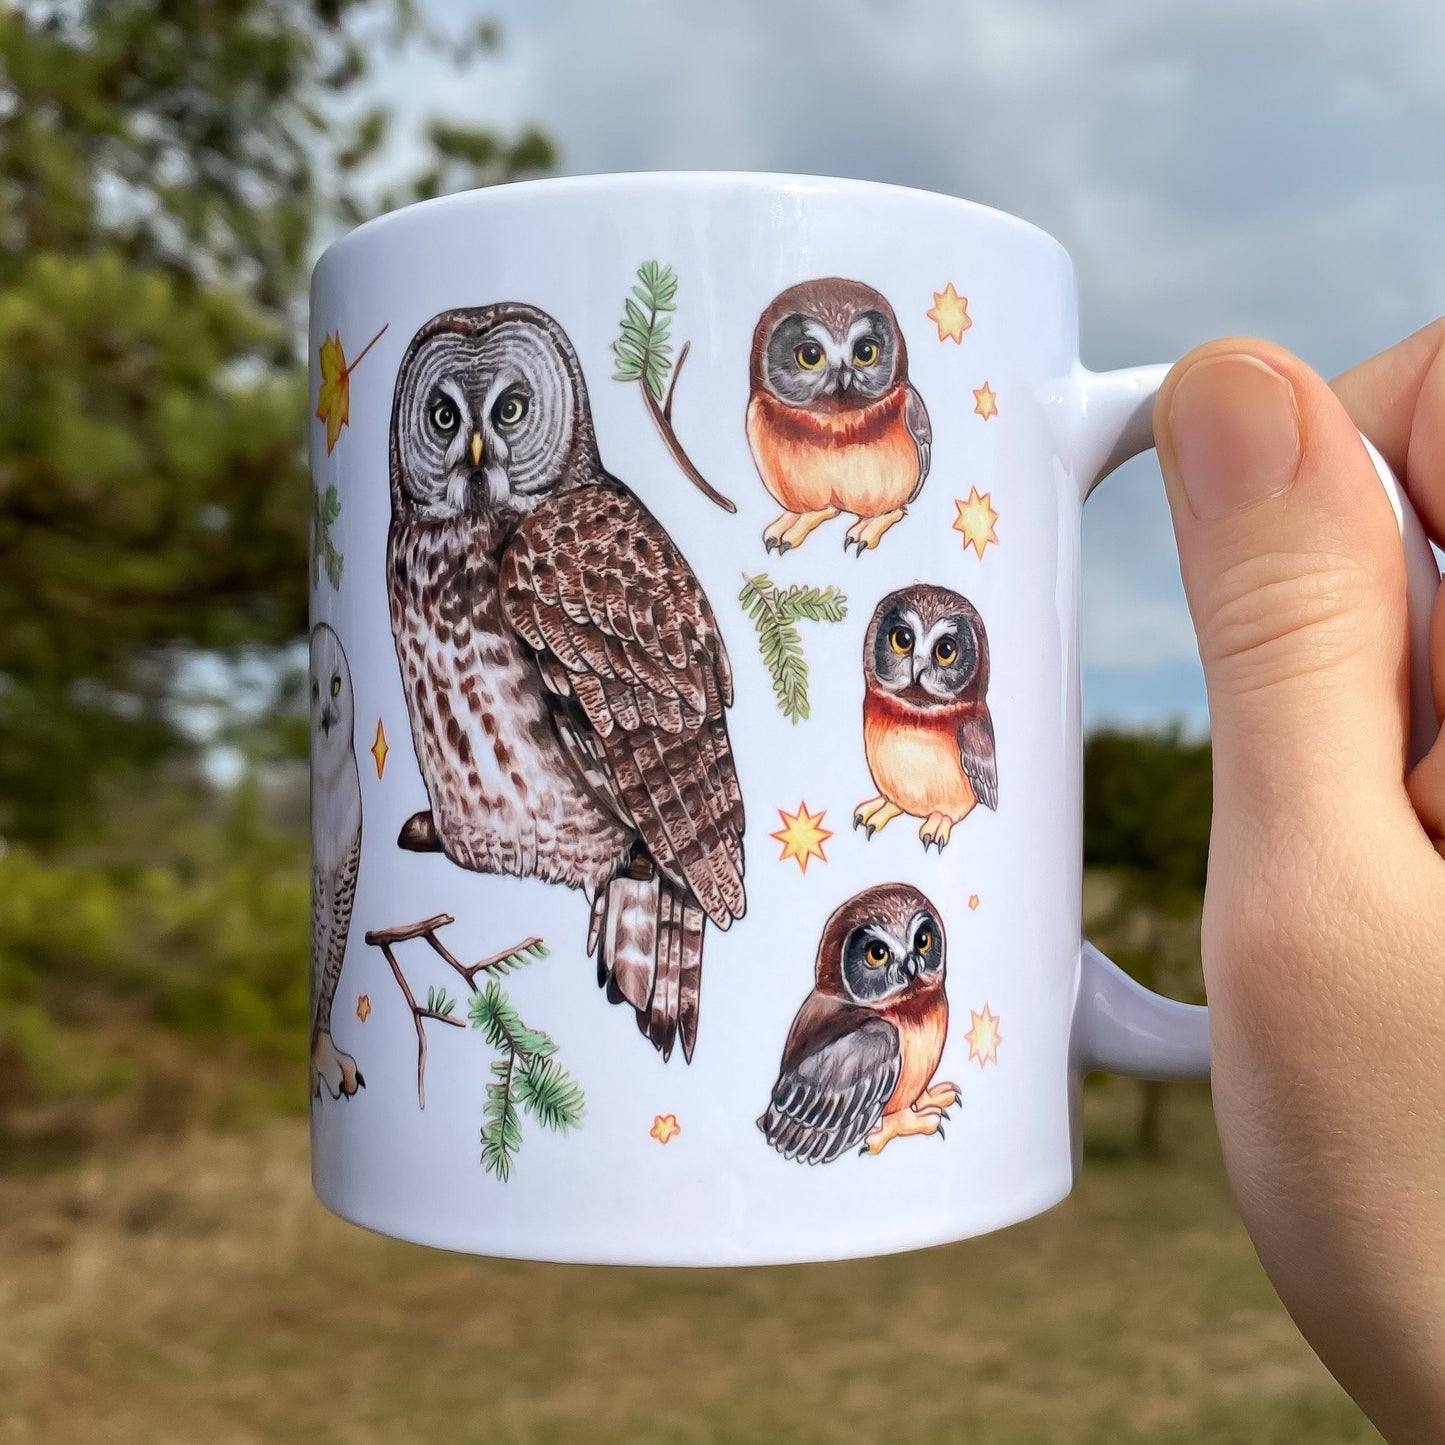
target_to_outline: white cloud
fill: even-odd
[[[1329,371],[1368,354],[1445,310],[1445,196],[1439,147],[1445,116],[1437,59],[1445,50],[1445,7],[1431,0],[1219,0],[1207,5],[1139,5],[1136,0],[1020,0],[984,6],[949,0],[668,0],[504,0],[488,8],[504,26],[504,53],[462,74],[416,56],[401,58],[381,86],[413,119],[439,110],[455,119],[510,126],[536,120],[555,134],[567,171],[732,167],[857,175],[953,192],[1016,212],[1052,231],[1073,251],[1080,281],[1085,362],[1100,367],[1171,358],[1211,334],[1243,331],[1269,335]],[[1157,475],[1138,465],[1091,501],[1086,532],[1087,662],[1163,671],[1194,652]],[[462,6],[431,0],[436,18],[455,21]]]

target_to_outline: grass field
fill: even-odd
[[[1233,1211],[1202,1089],[1180,1087],[1169,1096],[1166,1160],[1149,1164],[1131,1149],[1135,1088],[1115,1081],[1090,1092],[1086,1175],[1073,1198],[1044,1217],[984,1239],[911,1255],[822,1266],[728,1272],[640,1272],[477,1261],[383,1240],[329,1217],[310,1195],[304,1123],[277,1119],[232,1133],[200,1131],[91,1152],[78,1163],[42,1168],[13,1151],[0,1169],[0,1443],[14,1445],[288,1442],[487,1442],[492,1445],[834,1442],[1003,1442],[1007,1445],[1342,1445],[1379,1439],[1310,1353],[1271,1292]]]

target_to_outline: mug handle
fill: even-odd
[[[1097,1069],[1138,1078],[1168,1080],[1209,1078],[1208,1009],[1164,998],[1137,983],[1086,940],[1081,947],[1070,1058],[1078,1074]],[[1081,484],[1081,502],[1121,463],[1154,446],[1152,415],[1155,397],[1170,367],[1159,365],[1099,373],[1076,368],[1074,397],[1081,399],[1082,411],[1073,446],[1075,474]],[[1406,556],[1411,725],[1408,764],[1413,765],[1431,747],[1438,729],[1431,690],[1429,648],[1430,618],[1441,576],[1429,541],[1411,504],[1375,446],[1360,436],[1394,510]]]

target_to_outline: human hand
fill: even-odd
[[[1339,1380],[1394,1445],[1445,1441],[1445,805],[1445,736],[1407,776],[1405,569],[1398,528],[1355,426],[1371,438],[1404,484],[1432,540],[1445,541],[1445,318],[1328,384],[1291,354],[1260,341],[1233,339],[1204,345],[1175,366],[1157,398],[1155,431],[1208,689],[1214,756],[1214,812],[1201,945],[1210,1006],[1214,1106],[1233,1189],[1262,1263],[1303,1333]],[[1445,590],[1434,607],[1430,654],[1437,716],[1445,714]]]

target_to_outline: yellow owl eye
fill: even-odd
[[[886,945],[880,941],[875,940],[869,943],[865,951],[865,958],[870,967],[881,967],[888,963],[891,957],[890,951]]]
[[[925,925],[920,928],[915,936],[914,947],[918,953],[926,955],[933,949],[934,937],[932,929]]]
[[[331,697],[338,697],[341,690],[341,681],[339,675],[332,677],[330,688]]]
[[[933,655],[936,662],[941,665],[948,666],[957,660],[959,652],[956,640],[948,636],[939,640],[935,645]]]
[[[440,433],[449,435],[457,429],[459,422],[459,416],[457,410],[449,400],[442,398],[434,403],[431,410],[431,421]]]
[[[492,416],[494,424],[502,430],[518,425],[526,415],[529,407],[528,399],[523,392],[508,392],[503,395],[494,406]]]
[[[906,626],[898,625],[891,629],[888,636],[889,644],[895,654],[906,655],[912,651],[915,640],[912,630]]]
[[[799,366],[806,370],[815,371],[822,368],[825,362],[825,354],[821,346],[814,342],[804,342],[795,349],[794,356]]]
[[[863,337],[855,342],[852,351],[852,358],[855,365],[866,368],[876,364],[880,354],[880,347],[877,341],[871,337]]]

